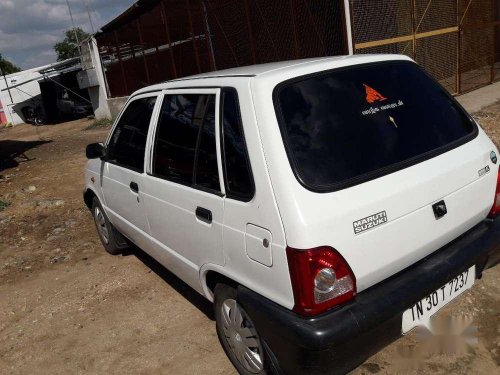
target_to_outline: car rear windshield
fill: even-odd
[[[400,61],[369,64],[324,72],[287,81],[277,86],[274,93],[274,100],[282,134],[290,161],[297,177],[308,189],[319,191],[334,191],[390,173],[439,154],[466,142],[473,137],[478,130],[468,116],[441,87],[415,64],[411,62]]]

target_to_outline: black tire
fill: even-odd
[[[216,329],[219,340],[226,354],[240,375],[268,375],[273,373],[270,370],[270,362],[267,356],[262,342],[250,318],[242,306],[237,303],[237,293],[236,289],[225,284],[217,284],[214,291],[215,299],[214,304],[216,323]],[[230,301],[231,304],[235,303],[240,312],[242,312],[243,319],[240,325],[243,329],[253,329],[253,335],[248,337],[257,345],[252,351],[259,354],[258,356],[262,364],[262,368],[259,372],[255,367],[252,372],[247,369],[251,362],[245,359],[246,365],[237,357],[238,350],[235,346],[238,342],[233,334],[235,331],[230,328],[224,328],[224,315],[223,311],[226,301]],[[242,342],[239,335],[239,345],[244,345],[245,337]],[[228,335],[228,330],[231,332]]]
[[[112,255],[118,255],[128,248],[128,244],[122,235],[113,227],[108,218],[97,197],[94,197],[92,204],[92,214],[98,235],[105,250]]]
[[[34,122],[36,126],[40,126],[45,125],[46,121],[45,116],[43,115],[38,115],[36,116],[35,117]]]

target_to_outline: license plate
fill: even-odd
[[[407,333],[417,326],[424,326],[430,329],[430,318],[438,311],[458,296],[472,287],[475,281],[475,266],[472,267],[460,274],[438,289],[414,305],[403,313],[402,324],[402,330],[403,334]]]

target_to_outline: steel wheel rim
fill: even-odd
[[[254,326],[246,313],[236,301],[232,299],[226,299],[221,306],[222,321],[222,325],[225,337],[230,349],[242,366],[251,373],[255,374],[260,373],[263,369],[263,352],[258,335]]]
[[[99,234],[104,242],[107,244],[109,243],[109,234],[105,218],[102,212],[99,207],[95,207],[95,213],[94,218]]]

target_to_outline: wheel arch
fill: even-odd
[[[86,188],[85,189],[83,195],[84,202],[88,209],[89,208],[91,211],[93,202],[94,197],[98,199],[100,199],[99,198],[96,192],[92,189],[88,187]]]
[[[204,294],[206,298],[212,302],[214,301],[214,296],[215,286],[220,283],[235,287],[235,288],[239,285],[244,285],[238,281],[236,277],[227,272],[227,270],[220,266],[213,264],[206,264],[201,268],[200,273],[200,279]]]

